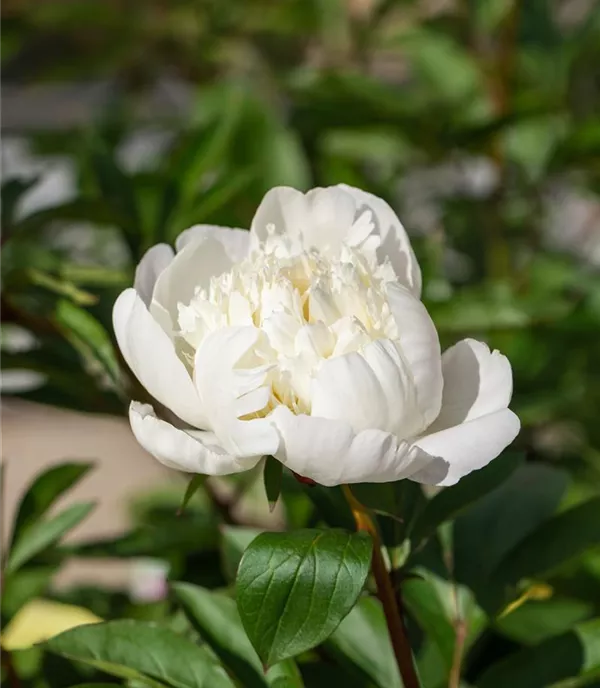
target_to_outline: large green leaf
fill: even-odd
[[[319,644],[331,634],[356,603],[369,571],[373,540],[365,533],[351,533],[333,530],[301,530],[288,533],[264,533],[258,536],[245,551],[239,566],[237,581],[237,601],[243,625],[254,647],[265,664],[270,665],[298,654]]]
[[[86,502],[73,504],[49,520],[43,521],[38,521],[21,533],[12,546],[5,570],[7,574],[15,571],[32,558],[59,540],[66,533],[82,521],[91,511],[95,507],[95,502]]]
[[[554,637],[536,646],[519,651],[489,668],[477,682],[478,688],[546,688],[564,679],[600,670],[600,619],[594,619],[578,625],[573,630],[559,636]]]
[[[348,664],[356,668],[379,688],[403,688],[401,682],[382,607],[378,600],[368,597],[361,599],[326,642],[326,646],[342,664]]]
[[[13,543],[17,538],[23,529],[31,525],[37,520],[41,518],[60,496],[78,482],[92,468],[93,464],[82,462],[70,462],[54,466],[38,475],[22,498],[18,510],[13,529]]]
[[[496,574],[502,580],[517,581],[522,578],[542,575],[572,558],[582,553],[588,548],[600,545],[600,497],[597,497],[564,512],[545,522],[509,552],[502,562]]]
[[[459,481],[456,485],[443,489],[430,500],[425,508],[419,516],[414,526],[413,538],[416,543],[426,538],[441,524],[456,517],[471,504],[475,502],[496,488],[510,476],[522,462],[523,457],[519,454],[509,453],[498,458],[480,470],[473,472]]]
[[[65,632],[47,641],[43,646],[49,651],[69,659],[79,661],[112,675],[127,679],[140,679],[153,686],[170,686],[174,688],[233,688],[233,684],[224,670],[210,654],[187,638],[179,635],[165,627],[132,620],[120,620],[78,627]]]
[[[221,593],[213,592],[200,587],[184,583],[177,583],[173,586],[176,595],[191,623],[219,657],[225,666],[248,688],[283,685],[282,681],[285,677],[291,681],[296,677],[296,682],[287,685],[303,686],[302,682],[294,661],[289,659],[272,668],[265,674],[261,662],[245,632],[234,600]]]
[[[493,613],[509,600],[505,597],[510,591],[507,582],[491,576],[511,549],[531,533],[555,511],[567,485],[567,476],[561,471],[541,464],[527,464],[517,469],[504,483],[459,515],[453,526],[453,550],[454,575],[458,581],[465,584],[474,591],[480,604],[489,612]]]

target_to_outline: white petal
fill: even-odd
[[[310,219],[306,226],[302,228],[305,248],[309,249],[313,247],[324,251],[331,250],[338,252],[342,243],[347,240],[354,222],[356,211],[356,204],[354,198],[341,188],[335,187],[317,188],[310,191],[306,194],[306,198]]]
[[[177,357],[172,341],[152,316],[134,289],[126,289],[118,298],[113,309],[113,324],[118,344],[125,360],[139,381],[153,397],[183,420],[193,426],[203,428],[207,427],[200,400],[191,378],[181,360]]]
[[[311,402],[311,416],[341,420],[349,424],[355,432],[370,429],[377,429],[393,433],[402,437],[408,437],[415,434],[415,424],[412,418],[416,404],[414,388],[406,366],[393,343],[388,340],[377,340],[364,347],[363,354],[356,352],[325,360],[313,381]]]
[[[422,473],[418,473],[410,478],[420,482],[429,482],[442,486],[454,485],[461,478],[474,470],[482,468],[499,455],[516,437],[520,428],[519,418],[510,409],[503,409],[466,422],[451,428],[425,436],[415,441],[414,446],[430,457],[436,457],[436,462],[429,465]]]
[[[236,228],[231,228],[209,225],[195,225],[181,233],[176,240],[176,248],[177,252],[181,251],[191,242],[200,239],[214,238],[218,240],[224,247],[227,254],[233,263],[241,262],[248,255],[250,247],[250,234],[247,230]]]
[[[381,244],[377,251],[379,262],[383,262],[384,258],[388,257],[395,272],[400,281],[408,287],[415,296],[419,297],[421,292],[421,272],[408,236],[396,214],[384,200],[374,195],[356,188],[341,183],[340,187],[355,198],[359,213],[364,212],[365,208],[372,211],[377,233],[381,238]]]
[[[362,482],[387,482],[409,477],[415,472],[424,468],[432,459],[422,452],[409,451],[407,443],[401,442],[392,434],[373,429],[355,433],[349,424],[343,421],[318,418],[306,415],[295,415],[287,407],[279,406],[268,417],[278,429],[282,440],[279,449],[274,455],[289,469],[322,485],[329,486]]]
[[[417,393],[417,404],[423,418],[423,428],[428,426],[438,415],[441,407],[443,384],[440,343],[435,326],[423,304],[404,287],[398,284],[389,284],[387,288],[389,305],[399,332],[397,341],[400,345],[402,354],[410,367]]]
[[[149,249],[143,256],[138,265],[135,274],[134,286],[140,297],[147,307],[151,302],[155,284],[159,276],[168,266],[173,259],[174,255],[173,249],[168,244],[158,244]]]
[[[130,406],[129,417],[134,435],[143,448],[168,467],[187,472],[218,476],[241,472],[253,468],[260,460],[261,456],[242,459],[232,456],[219,446],[214,435],[208,432],[180,430],[157,417],[152,406],[133,401]]]
[[[267,385],[268,368],[261,364],[253,352],[261,334],[255,327],[226,327],[208,335],[197,350],[195,361],[195,383],[206,411],[210,427],[226,450],[237,457],[274,454],[279,444],[277,433],[267,419],[261,418],[240,421],[239,417],[262,411],[270,395],[264,392]]]
[[[286,235],[297,238],[301,235],[303,228],[307,226],[309,219],[308,206],[305,195],[301,192],[290,187],[275,187],[266,193],[255,214],[251,224],[252,242],[263,242],[267,240],[269,233],[268,227],[272,226],[275,232],[280,235]]]
[[[227,252],[223,243],[214,237],[196,239],[187,243],[183,249],[177,254],[168,267],[161,274],[156,283],[153,300],[149,310],[164,327],[164,312],[168,313],[174,328],[177,321],[177,303],[189,304],[197,287],[206,288],[212,276],[217,276],[231,269],[233,262]]]
[[[445,351],[442,358],[444,385],[441,412],[427,432],[436,432],[508,407],[512,394],[512,371],[508,359],[497,351],[491,352],[487,344],[471,339],[465,339]]]
[[[284,235],[290,239],[296,250],[314,248],[325,251],[330,250],[338,252],[342,242],[348,238],[356,216],[356,202],[352,196],[339,187],[316,188],[304,194],[290,187],[276,187],[266,194],[258,209],[252,222],[251,229],[255,242],[265,242],[269,235],[269,229],[279,235]]]

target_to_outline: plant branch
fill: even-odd
[[[460,688],[462,668],[462,663],[464,654],[467,631],[466,622],[460,618],[456,618],[454,622],[455,630],[455,642],[453,654],[451,670],[449,675],[448,688]]]
[[[367,510],[354,496],[349,487],[345,484],[342,488],[351,509],[358,530],[368,532],[373,540],[372,572],[375,579],[379,598],[382,604],[391,641],[399,671],[405,688],[420,688],[420,682],[418,678],[403,616],[402,602],[400,594],[396,595],[381,552],[381,542],[374,522]]]

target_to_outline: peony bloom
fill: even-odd
[[[436,329],[420,298],[421,274],[408,238],[397,216],[382,199],[342,184],[304,194],[290,188],[275,188],[265,195],[248,231],[200,225],[183,232],[176,241],[176,253],[164,243],[149,249],[137,268],[135,286],[121,293],[114,307],[114,327],[123,358],[157,404],[130,403],[130,420],[134,434],[143,447],[165,465],[189,472],[222,475],[250,469],[265,455],[273,455],[292,471],[326,486],[359,482],[384,482],[407,478],[427,484],[450,485],[494,459],[517,436],[520,421],[508,407],[512,392],[512,372],[507,358],[480,342],[466,338],[442,354]]]

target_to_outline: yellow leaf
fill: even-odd
[[[86,624],[101,622],[100,618],[87,609],[75,606],[42,599],[36,599],[23,606],[5,629],[1,637],[1,644],[4,650],[9,651],[26,649],[74,627]]]

